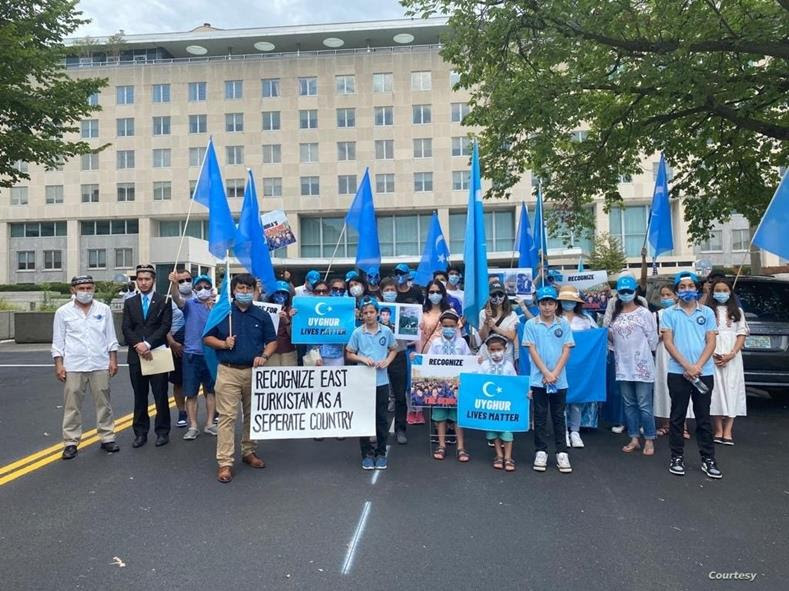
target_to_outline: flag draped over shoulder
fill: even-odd
[[[464,245],[465,280],[464,307],[463,311],[469,325],[478,329],[480,312],[489,298],[487,254],[483,208],[478,144],[474,142],[472,154],[466,226]]]
[[[227,251],[234,247],[237,237],[237,230],[230,211],[226,196],[225,189],[217,157],[212,140],[210,139],[192,198],[209,209],[208,225],[209,229],[208,233],[209,251],[216,257],[221,259],[227,257]]]
[[[209,314],[202,335],[203,337],[215,327],[224,321],[230,315],[230,301],[228,292],[229,288],[227,275],[221,285],[216,301]],[[205,362],[213,378],[216,379],[218,362],[216,352],[213,348],[203,345],[204,357]]]
[[[381,256],[373,198],[369,175],[369,169],[366,169],[353,201],[345,218],[345,223],[356,230],[359,235],[356,262],[356,266],[368,275],[380,273]]]
[[[656,257],[663,253],[673,250],[673,241],[671,215],[671,211],[669,199],[667,172],[665,161],[661,153],[653,195],[650,214],[648,239],[653,248],[653,256]]]
[[[435,211],[432,215],[430,228],[428,232],[421,260],[414,276],[414,284],[422,286],[426,286],[432,278],[435,271],[447,271],[449,256],[449,250],[441,228],[437,213]]]
[[[752,239],[752,244],[785,259],[789,259],[789,238],[787,234],[789,230],[789,169],[784,175]]]
[[[238,240],[234,248],[234,254],[241,264],[253,275],[261,281],[266,293],[271,294],[276,290],[276,278],[267,243],[263,231],[253,175],[249,169],[244,194],[244,199],[240,216],[238,230]]]

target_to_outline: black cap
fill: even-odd
[[[89,275],[81,275],[72,277],[71,282],[72,287],[79,285],[88,284],[95,284],[93,277]]]

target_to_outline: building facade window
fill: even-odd
[[[618,207],[611,208],[609,215],[609,232],[618,239],[622,245],[626,256],[631,257],[640,256],[640,252],[644,242],[649,211],[649,207],[645,205],[636,205],[622,208]]]
[[[432,88],[432,72],[428,71],[415,71],[411,73],[411,87],[412,91],[430,91]]]
[[[386,174],[376,174],[376,193],[391,193],[395,192],[395,174],[384,173]]]
[[[207,83],[204,81],[197,82],[192,82],[188,83],[188,102],[196,102],[205,101],[207,97]]]
[[[723,252],[723,231],[718,229],[719,230],[712,230],[708,238],[701,243],[699,248],[701,252]]]
[[[338,175],[338,194],[343,195],[352,194],[356,194],[357,186],[356,175]]]
[[[414,192],[431,192],[433,189],[433,172],[415,172],[414,175]]]
[[[189,167],[197,167],[201,166],[206,152],[206,147],[190,147],[189,150]]]
[[[226,146],[226,163],[229,165],[242,165],[244,162],[244,146]]]
[[[318,147],[318,143],[302,143],[299,145],[300,163],[310,163],[319,161]]]
[[[451,142],[451,154],[453,157],[458,156],[471,156],[472,152],[472,145],[471,140],[467,137],[452,137]]]
[[[337,257],[355,257],[358,243],[358,235],[353,228],[346,228],[345,236],[341,236],[344,223],[344,217],[300,217],[300,230],[299,239],[301,256],[310,258],[319,257],[331,257],[338,242]]]
[[[81,187],[81,203],[95,203],[99,202],[99,184],[82,184]]]
[[[95,119],[82,120],[80,124],[81,132],[81,138],[84,139],[96,138],[99,137],[99,121]]]
[[[276,78],[271,79],[261,79],[261,94],[262,98],[272,98],[280,96],[280,80]]]
[[[340,108],[336,110],[337,116],[337,128],[355,128],[355,108]]]
[[[413,141],[413,156],[415,159],[428,158],[432,157],[432,138],[415,138]]]
[[[355,75],[339,75],[335,77],[336,93],[340,95],[348,95],[355,94]]]
[[[318,127],[318,110],[299,110],[299,125],[300,129],[314,129]]]
[[[429,124],[432,120],[431,109],[431,105],[412,105],[412,124]]]
[[[514,223],[515,215],[514,210],[498,210],[484,212],[484,218],[486,237],[486,245],[488,252],[499,252],[512,251],[514,243],[515,229]],[[464,247],[466,216],[466,211],[460,212],[450,212],[449,220],[450,240],[449,248],[451,253],[463,253]]]
[[[98,170],[99,166],[99,157],[98,153],[89,153],[87,154],[82,154],[80,159],[81,163],[81,171]]]
[[[157,103],[170,103],[170,84],[154,84],[152,87],[152,102]]]
[[[450,71],[449,78],[450,89],[453,90],[456,85],[460,83],[460,75],[458,72],[454,71]]]
[[[46,185],[45,188],[45,203],[49,205],[50,204],[62,204],[64,200],[64,190],[63,185]]]
[[[262,155],[263,163],[268,164],[281,163],[281,144],[263,144],[262,147]]]
[[[65,221],[59,221],[57,222],[37,222],[15,223],[10,224],[10,237],[14,238],[23,237],[42,237],[67,236],[67,225]]]
[[[300,179],[300,187],[302,196],[318,196],[320,193],[320,184],[318,176],[302,176]]]
[[[239,99],[243,98],[243,80],[229,80],[225,82],[225,99],[232,100]]]
[[[338,161],[351,161],[356,160],[356,142],[337,142],[337,157]]]
[[[117,191],[117,202],[130,202],[135,200],[135,187],[134,183],[118,183],[116,187]]]
[[[381,106],[374,108],[374,126],[393,126],[393,106]]]
[[[10,192],[10,205],[17,206],[28,205],[28,187],[24,186],[25,187],[11,187]]]
[[[244,126],[243,113],[229,113],[225,115],[225,131],[233,133],[238,132],[243,132]]]
[[[244,195],[245,181],[244,179],[227,179],[226,184],[227,198],[243,198]]]
[[[17,251],[17,270],[24,271],[35,270],[35,251]]]
[[[134,118],[120,118],[116,120],[116,135],[119,137],[130,137],[135,135]]]
[[[62,270],[62,250],[43,250],[44,270]]]
[[[470,179],[470,171],[466,170],[459,171],[452,171],[452,191],[468,190]]]
[[[116,86],[116,101],[118,105],[130,105],[134,103],[134,87],[129,85],[123,86]]]
[[[171,116],[157,116],[153,118],[153,135],[155,136],[170,135],[171,131]]]
[[[106,257],[106,249],[88,249],[88,269],[102,269],[106,268],[107,264]]]
[[[171,165],[171,149],[167,148],[159,148],[157,149],[153,149],[152,154],[152,164],[153,168],[169,168]]]
[[[115,248],[115,269],[121,269],[134,268],[133,248]]]
[[[14,162],[13,167],[15,169],[19,172],[22,173],[28,173],[29,171],[29,165],[26,161],[20,160],[18,160]]]
[[[298,80],[298,92],[299,96],[317,96],[317,77],[299,77]]]
[[[750,243],[750,229],[735,229],[731,231],[732,237],[732,251],[745,251],[749,249]]]
[[[134,150],[120,150],[116,152],[117,169],[131,169],[135,168],[135,154]]]
[[[282,197],[282,177],[263,177],[263,197]]]
[[[207,133],[207,115],[203,114],[199,114],[195,115],[189,115],[189,134]]]
[[[105,220],[84,220],[80,222],[81,234],[85,236],[92,235],[127,235],[138,234],[139,230],[138,219],[119,219]]]
[[[262,114],[262,129],[265,131],[273,131],[280,130],[280,111],[263,111]]]
[[[157,181],[153,183],[153,201],[160,201],[171,200],[171,181]]]
[[[97,92],[90,94],[87,101],[89,106],[97,106],[99,105],[99,101],[100,93]]]
[[[372,76],[373,93],[387,93],[393,91],[393,73],[374,73]]]
[[[386,160],[394,158],[394,140],[388,139],[390,140],[375,140],[374,147],[375,145],[375,156],[377,160]]]
[[[468,103],[463,102],[459,103],[451,103],[451,122],[462,123],[465,117],[469,114],[470,110]]]
[[[382,256],[412,256],[419,255],[426,239],[431,219],[431,214],[415,214],[391,215],[377,215],[377,224]]]

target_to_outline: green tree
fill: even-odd
[[[5,0],[0,3],[0,186],[9,187],[30,176],[14,166],[17,161],[42,164],[50,168],[56,167],[65,159],[95,150],[87,142],[66,140],[66,134],[79,131],[77,122],[100,107],[88,105],[88,98],[106,84],[106,80],[94,78],[71,79],[66,72],[64,62],[66,55],[72,53],[64,46],[64,38],[86,22],[76,8],[77,0]]]
[[[619,239],[608,233],[604,232],[595,235],[593,242],[593,248],[587,262],[591,270],[606,270],[610,276],[618,273],[627,266],[627,262],[623,248]]]
[[[702,240],[717,220],[726,221],[735,211],[758,223],[778,182],[778,167],[789,161],[789,0],[402,0],[410,15],[448,14],[450,31],[443,40],[442,56],[460,73],[459,87],[469,89],[472,96],[468,125],[478,126],[483,174],[494,182],[487,196],[503,196],[527,169],[543,178],[545,199],[555,204],[551,214],[570,226],[593,224],[593,217],[586,207],[597,196],[603,196],[607,207],[621,203],[620,177],[640,173],[641,155],[662,151],[674,172],[671,195],[684,200],[691,238]],[[572,134],[586,128],[589,135]]]

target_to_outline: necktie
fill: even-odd
[[[149,306],[149,296],[147,295],[143,295],[142,298],[142,305],[143,315],[144,319],[147,319],[148,310]]]

